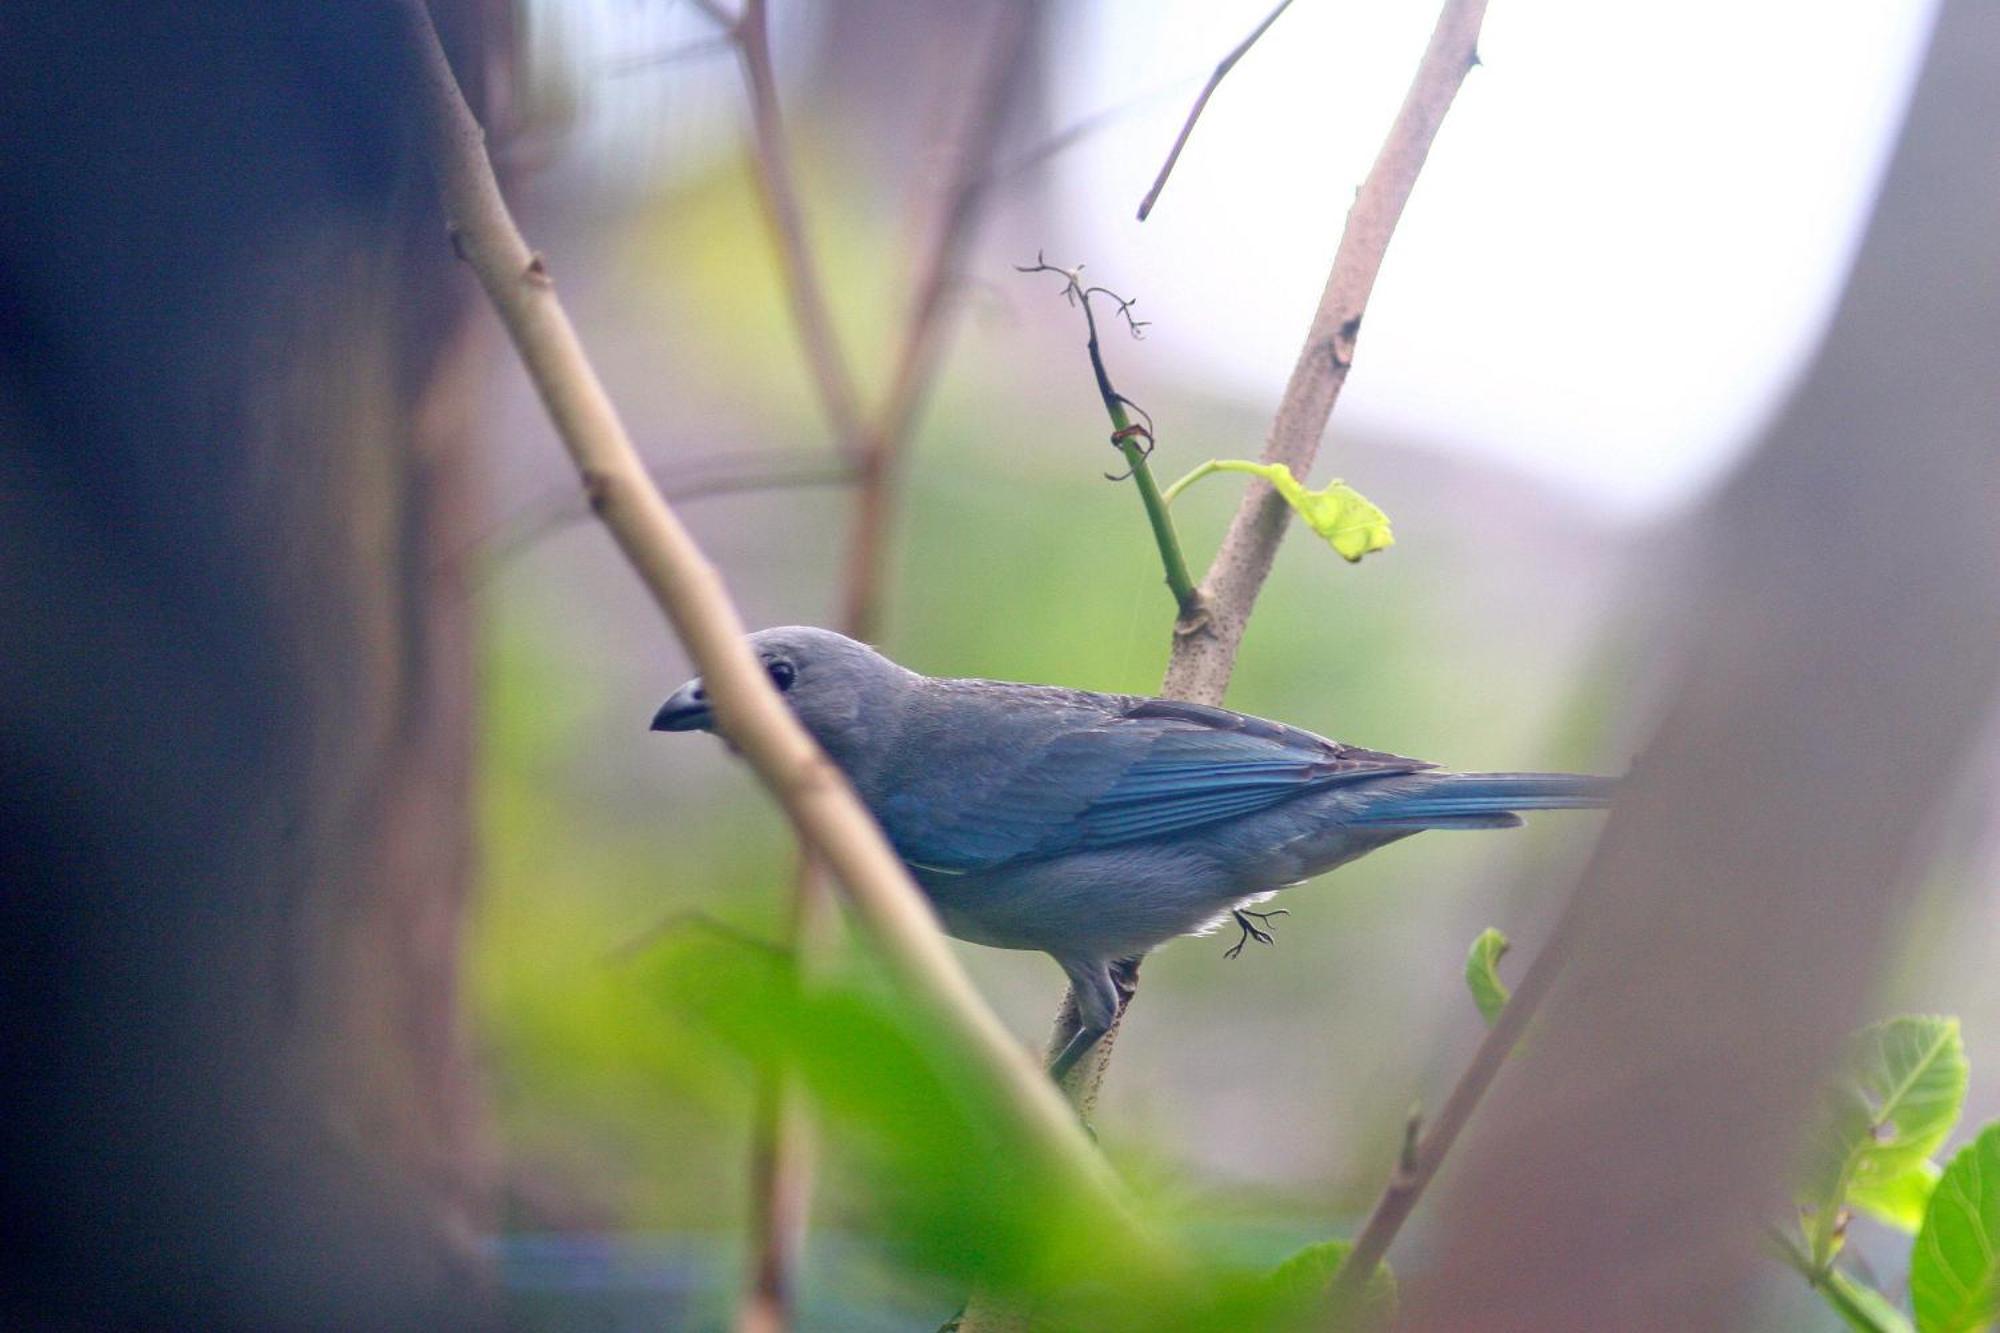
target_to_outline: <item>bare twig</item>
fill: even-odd
[[[1195,100],[1152,185],[1138,207],[1137,220],[1145,221],[1156,204],[1201,114],[1221,82],[1239,61],[1289,7],[1293,0],[1280,0],[1251,33],[1218,63]]]
[[[791,450],[757,450],[692,459],[681,465],[649,468],[649,474],[668,501],[679,504],[727,495],[764,491],[854,485],[859,479],[859,468],[846,457],[807,455]],[[473,549],[496,563],[508,562],[557,532],[592,517],[587,506],[567,491],[532,502]]]
[[[894,355],[891,382],[879,410],[865,421],[858,407],[862,397],[827,313],[827,298],[811,253],[778,112],[764,0],[747,0],[742,18],[728,29],[739,49],[751,100],[760,190],[779,250],[790,304],[842,458],[858,485],[843,578],[842,629],[854,638],[871,638],[880,618],[887,533],[892,519],[898,467],[941,354],[949,278],[969,240],[1017,74],[1034,26],[1032,5],[1002,6],[981,78],[973,84],[937,221],[917,262],[912,308]],[[765,1333],[791,1326],[796,1271],[812,1192],[810,1127],[783,1070],[772,1069],[760,1087],[753,1166],[754,1209],[750,1284],[737,1316],[738,1333]],[[830,925],[830,903],[824,873],[808,858],[795,879],[794,948],[808,967]]]
[[[815,1171],[813,1122],[798,1088],[786,1069],[774,1064],[761,1071],[753,1132],[751,1170],[750,1269],[734,1322],[735,1333],[786,1333],[794,1324],[798,1284],[812,1204]],[[823,865],[802,855],[794,881],[790,938],[799,970],[809,977],[818,960],[827,954],[836,924],[832,895]]]
[[[759,194],[784,272],[784,286],[819,397],[837,440],[848,448],[861,439],[864,428],[855,382],[840,345],[808,241],[778,98],[768,38],[768,18],[765,0],[746,0],[742,14],[732,29],[750,99],[752,138]]]
[[[981,184],[984,189],[1003,185],[1030,174],[1054,158],[1183,86],[1188,79],[1177,79],[1153,87],[1121,102],[1086,114],[1059,130],[1011,156],[1006,162],[997,164]]]
[[[1351,361],[1363,313],[1392,234],[1443,118],[1467,72],[1477,62],[1476,45],[1486,0],[1447,0],[1406,97],[1353,204],[1306,341],[1276,414],[1261,461],[1286,463],[1296,477],[1307,475]],[[1167,697],[1212,704],[1222,703],[1249,617],[1288,524],[1290,509],[1272,487],[1260,480],[1250,483],[1204,580],[1196,613],[1178,621],[1162,693]],[[1071,1070],[1071,1096],[1088,1113],[1107,1066],[1112,1043],[1108,1035]],[[1060,1046],[1075,1022],[1074,993],[1065,998],[1053,1039]]]
[[[745,15],[731,12],[718,0],[691,0],[700,10],[723,31],[724,35],[734,39]]]
[[[545,260],[530,250],[511,219],[485,151],[483,132],[466,104],[422,0],[406,0],[419,67],[419,89],[444,211],[452,238],[498,312],[577,470],[590,502],[686,645],[707,683],[720,725],[785,812],[800,836],[828,865],[912,1001],[923,1006],[964,1047],[980,1094],[1006,1110],[1037,1163],[1095,1197],[1116,1214],[1126,1212],[1117,1183],[1064,1102],[978,996],[947,945],[927,903],[844,778],[819,750],[770,685],[745,641],[743,625],[718,575],[648,477],[553,288]]]
[[[1551,934],[1481,1042],[1435,1118],[1403,1153],[1336,1275],[1327,1297],[1331,1308],[1347,1308],[1360,1299],[1368,1279],[1384,1256],[1567,962],[1580,922],[1574,897],[1559,916]]]
[[[614,77],[655,70],[726,53],[734,49],[735,41],[733,36],[725,34],[696,40],[663,50],[622,57],[607,64],[606,73]]]
[[[943,323],[953,289],[952,278],[960,267],[989,194],[991,169],[1037,26],[1038,4],[1011,3],[998,6],[986,47],[989,54],[969,96],[934,228],[914,270],[910,312],[894,357],[889,385],[860,453],[863,479],[846,572],[849,593],[843,616],[848,632],[859,639],[871,637],[878,617],[878,591],[882,584],[883,537],[888,528],[900,464],[925,398],[931,388],[946,339]]]

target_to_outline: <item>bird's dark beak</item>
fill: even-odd
[[[701,682],[697,679],[686,684],[669,697],[656,713],[651,723],[651,730],[657,731],[680,732],[711,729],[714,718]]]

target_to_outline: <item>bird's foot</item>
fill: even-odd
[[[1287,909],[1273,909],[1269,912],[1238,908],[1232,910],[1232,915],[1241,932],[1238,941],[1224,953],[1225,958],[1233,959],[1239,956],[1247,944],[1252,940],[1264,945],[1274,945],[1274,937],[1268,928],[1273,918],[1290,914]],[[1253,924],[1252,917],[1263,925]]]

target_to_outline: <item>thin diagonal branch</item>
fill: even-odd
[[[735,39],[732,35],[723,34],[697,40],[663,50],[622,57],[608,64],[605,73],[615,77],[656,70],[729,52],[734,49]]]
[[[1560,914],[1550,936],[1489,1029],[1437,1115],[1396,1166],[1335,1277],[1327,1298],[1330,1308],[1345,1309],[1361,1299],[1369,1275],[1373,1273],[1445,1159],[1569,959],[1579,928],[1578,900],[1573,897]]]
[[[688,460],[672,467],[650,467],[649,474],[667,500],[679,504],[727,495],[762,491],[854,485],[859,481],[859,468],[842,456],[804,455],[794,450],[753,450]],[[500,530],[478,543],[475,551],[497,564],[513,560],[557,532],[592,517],[587,506],[568,491],[534,501],[500,525]]]
[[[718,0],[692,0],[692,3],[722,30],[723,34],[733,40],[745,15],[732,12]]]
[[[732,29],[750,99],[752,139],[759,195],[784,270],[784,287],[819,396],[836,439],[846,448],[863,438],[864,424],[854,379],[835,332],[823,285],[811,252],[778,97],[769,44],[766,0],[748,0]]]
[[[1017,152],[1004,163],[997,164],[981,184],[983,189],[1007,184],[1031,173],[1054,158],[1132,115],[1144,107],[1180,88],[1188,80],[1178,79],[1157,85],[1116,104],[1085,114],[1058,131]]]
[[[743,624],[717,573],[652,483],[555,292],[545,261],[528,247],[511,218],[484,148],[484,134],[465,102],[423,2],[406,0],[416,58],[418,90],[449,233],[499,314],[597,513],[686,645],[707,683],[720,724],[815,854],[825,860],[910,998],[950,1031],[968,1054],[977,1094],[1007,1109],[1026,1153],[1119,1216],[1127,1211],[1115,1180],[1061,1098],[984,1004],[947,946],[933,913],[847,782],[818,749],[765,677],[745,640]]]
[[[862,396],[827,312],[828,304],[807,236],[778,110],[764,0],[747,0],[741,20],[727,28],[739,50],[751,100],[759,186],[780,254],[790,305],[843,461],[851,467],[858,487],[844,567],[841,628],[853,638],[871,638],[880,619],[888,534],[893,518],[898,467],[941,354],[949,282],[974,229],[991,163],[1034,26],[1033,5],[1002,5],[980,78],[973,82],[937,221],[918,259],[912,308],[894,355],[891,383],[880,408],[864,420],[858,405]],[[791,1326],[798,1264],[812,1195],[811,1133],[805,1110],[781,1069],[772,1069],[759,1088],[752,1170],[754,1199],[750,1283],[736,1316],[739,1333],[766,1333]],[[831,906],[825,873],[809,858],[802,861],[794,886],[793,945],[803,965],[810,966],[831,926]]]
[[[936,220],[915,268],[909,314],[893,359],[889,385],[858,454],[863,474],[846,571],[847,598],[843,614],[844,628],[855,638],[870,639],[877,625],[884,556],[900,466],[925,399],[933,385],[947,337],[944,321],[951,303],[954,274],[959,270],[987,204],[993,165],[1037,27],[1038,3],[1008,3],[997,7],[979,78],[974,82],[959,124]]]
[[[1280,0],[1251,33],[1218,63],[1192,105],[1152,185],[1137,208],[1138,221],[1145,221],[1155,206],[1196,124],[1208,102],[1223,80],[1240,60],[1290,6],[1293,0]]]

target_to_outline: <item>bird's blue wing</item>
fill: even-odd
[[[935,790],[925,793],[923,810],[900,808],[892,796],[885,821],[902,855],[920,866],[947,874],[986,870],[1011,861],[1040,858],[1161,837],[1254,813],[1322,787],[1430,768],[1420,761],[1342,745],[1302,730],[1222,709],[1162,700],[1145,700],[1055,737],[1025,758],[1006,780],[941,808]]]

